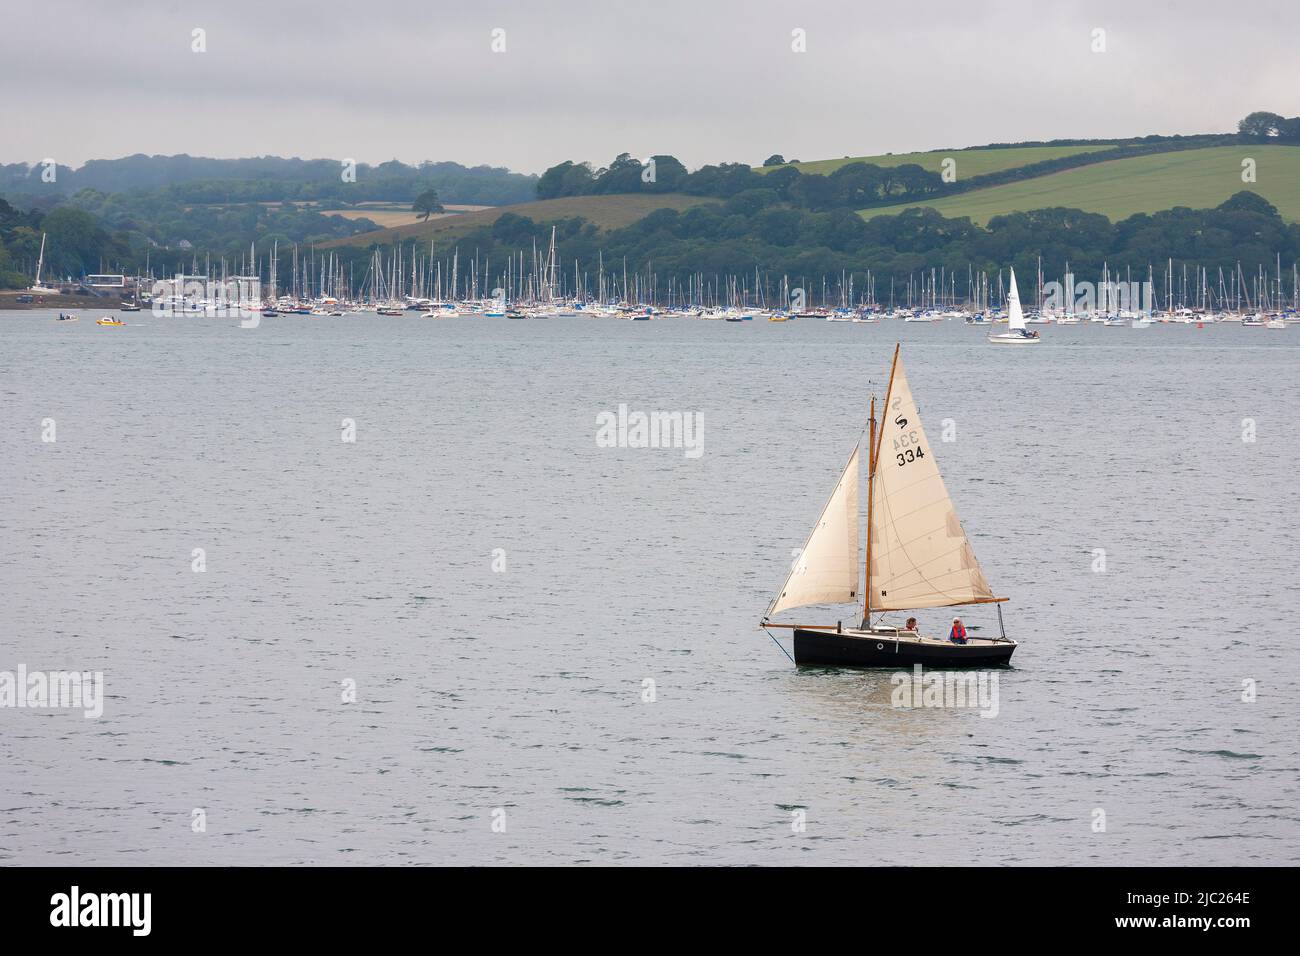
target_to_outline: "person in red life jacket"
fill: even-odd
[[[953,619],[952,626],[949,637],[950,641],[957,644],[967,644],[967,632],[959,617]]]
[[[903,630],[911,632],[918,632],[918,625],[916,617],[909,617],[906,622]]]

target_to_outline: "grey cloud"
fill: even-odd
[[[48,0],[7,13],[13,28],[0,35],[4,112],[0,162],[32,161],[49,155],[69,164],[139,152],[231,156],[255,155],[350,156],[364,161],[450,159],[536,172],[568,157],[604,163],[618,152],[674,154],[691,166],[720,161],[759,161],[773,151],[805,159],[1028,139],[1225,130],[1250,109],[1300,113],[1290,40],[1300,22],[1294,4],[1262,0],[1166,4],[944,0],[924,4],[717,2],[594,3],[260,2],[123,3]],[[790,34],[796,26],[808,32],[808,53],[791,53]],[[1107,30],[1108,53],[1095,55],[1089,48],[1093,28]],[[190,30],[207,30],[208,53],[190,53]],[[508,53],[489,52],[490,30],[506,29]]]

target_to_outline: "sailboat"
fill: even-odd
[[[988,335],[988,342],[995,344],[1035,344],[1041,341],[1039,332],[1028,330],[1019,299],[1014,270],[1010,269],[1010,287],[1007,300],[1008,322],[1008,331],[1004,333],[996,333]]]
[[[43,262],[46,239],[46,233],[43,233],[34,284],[28,288],[28,292],[35,294],[57,294],[61,291],[58,289],[42,285],[41,280],[41,275],[43,268]]]
[[[877,430],[874,394],[871,401],[867,449],[866,563],[859,579],[859,492],[862,452],[861,439],[855,446],[831,496],[781,590],[769,606],[760,626],[792,629],[795,664],[908,667],[917,664],[946,667],[1007,665],[1018,644],[1004,633],[1000,603],[1008,599],[994,596],[958,519],[921,424],[918,411],[896,346],[884,403],[885,420]],[[885,613],[991,603],[998,607],[1000,637],[970,637],[964,645],[872,619]],[[769,618],[794,607],[852,602],[862,612],[860,626],[773,624]]]

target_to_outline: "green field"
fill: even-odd
[[[1253,190],[1275,205],[1284,219],[1300,223],[1300,146],[1241,145],[1179,151],[1108,161],[1018,182],[999,185],[926,202],[861,210],[861,216],[891,215],[916,206],[935,208],[947,217],[968,217],[981,224],[1002,213],[1064,206],[1104,214],[1114,222],[1139,212],[1150,213],[1175,207],[1206,208],[1216,206],[1243,188]],[[1257,183],[1242,183],[1242,159],[1255,158]]]
[[[883,167],[892,167],[912,163],[934,172],[942,172],[941,164],[947,157],[955,160],[957,178],[962,179],[1059,158],[1114,148],[1109,143],[1073,146],[1048,146],[943,150],[821,160],[787,164],[799,169],[802,174],[828,174],[841,167],[853,162],[863,162]],[[756,167],[757,172],[766,172],[784,167]]]
[[[604,230],[622,228],[660,208],[684,209],[719,200],[674,193],[648,193],[568,197],[497,207],[434,219],[425,222],[383,229],[325,243],[323,247],[350,245],[365,246],[375,243],[384,244],[415,238],[428,241],[436,238],[441,241],[453,239],[493,223],[504,213],[512,213],[542,222],[580,216]]]

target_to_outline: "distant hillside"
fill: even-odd
[[[601,230],[618,229],[631,224],[658,209],[685,210],[702,204],[717,203],[716,199],[670,193],[564,197],[510,205],[431,220],[427,222],[372,231],[325,243],[322,247],[385,245],[412,239],[427,241],[434,239],[444,242],[492,224],[505,213],[528,217],[538,223],[577,217],[587,220]]]
[[[138,154],[116,159],[89,161],[78,169],[58,165],[54,183],[41,181],[42,166],[19,163],[0,166],[0,194],[11,201],[71,195],[85,188],[107,193],[164,192],[172,200],[195,203],[269,202],[315,200],[411,202],[422,189],[436,188],[443,203],[494,205],[526,201],[535,197],[537,177],[489,166],[467,167],[455,162],[427,162],[411,166],[395,160],[375,165],[357,164],[355,181],[343,182],[341,160],[268,157],[233,159]]]
[[[765,173],[787,167],[793,167],[805,175],[812,174],[827,175],[850,163],[861,162],[884,167],[895,167],[905,164],[914,163],[931,172],[942,172],[941,164],[945,158],[956,160],[956,172],[961,179],[1079,154],[1096,152],[1114,148],[1110,142],[1086,145],[1038,146],[1001,148],[993,147],[941,150],[853,157],[788,163],[783,166],[755,167],[756,172]]]
[[[1115,221],[1137,213],[1151,213],[1176,207],[1213,208],[1240,190],[1253,190],[1275,205],[1284,220],[1300,223],[1300,146],[1246,144],[1163,153],[1109,161],[1038,177],[974,190],[934,200],[865,209],[859,213],[866,218],[896,214],[908,208],[934,208],[948,218],[969,217],[976,223],[986,223],[994,216],[1043,208],[1062,207],[1100,213]],[[1242,159],[1250,157],[1257,161],[1256,183],[1242,183]]]

